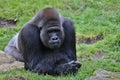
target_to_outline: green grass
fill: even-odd
[[[46,76],[40,75],[36,75],[38,74],[30,72],[23,70],[25,69],[17,69],[5,72],[0,72],[0,80],[6,79],[10,76],[18,75],[22,76],[27,77],[31,80],[83,80],[88,77],[91,76],[94,71],[98,69],[104,69],[117,72],[120,72],[120,23],[120,0],[63,0],[37,0],[39,1],[31,0],[0,0],[0,18],[4,18],[10,20],[8,19],[18,20],[16,28],[0,28],[0,50],[3,50],[5,46],[12,37],[21,29],[22,25],[26,23],[29,20],[40,10],[47,7],[51,7],[55,8],[64,16],[69,18],[73,20],[75,24],[77,40],[78,40],[84,37],[85,38],[92,38],[96,36],[101,35],[105,38],[104,39],[88,45],[83,43],[78,43],[77,46],[77,52],[78,60],[83,64],[81,68],[76,75],[72,75],[62,76],[55,77],[47,75]],[[99,60],[95,60],[90,57],[93,54],[95,54],[100,51],[106,52],[105,56],[103,59]],[[83,60],[83,56],[87,56],[87,59]]]

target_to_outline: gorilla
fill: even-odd
[[[24,68],[27,70],[35,72],[39,74],[58,75],[66,74],[71,73],[76,73],[81,66],[81,63],[78,62],[76,56],[76,48],[75,31],[74,26],[72,21],[71,20],[64,17],[59,14],[58,11],[52,8],[45,8],[36,14],[31,20],[26,23],[20,31],[20,32],[15,35],[9,42],[7,46],[5,47],[5,51],[6,53],[11,55],[17,59],[15,60],[22,61],[25,63]]]

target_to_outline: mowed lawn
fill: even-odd
[[[94,71],[99,69],[103,69],[115,72],[120,72],[120,0],[0,0],[0,19],[12,20],[17,21],[17,26],[13,28],[7,28],[9,27],[1,28],[0,29],[0,50],[4,50],[5,45],[6,45],[11,38],[21,29],[23,24],[24,24],[34,16],[38,11],[47,7],[52,7],[56,9],[65,17],[67,17],[73,20],[76,30],[77,53],[78,61],[82,62],[82,66],[80,70],[75,75],[59,76],[55,76],[45,75],[47,76],[42,75],[38,75],[35,73],[30,72],[23,69],[17,69],[5,72],[0,72],[0,80],[8,80],[8,78],[16,76],[21,76],[27,79],[28,78],[31,80],[85,80],[85,78],[92,76]],[[101,57],[100,55],[102,55],[102,59]],[[99,57],[95,56],[100,56],[100,59]],[[11,79],[14,80],[16,79]]]

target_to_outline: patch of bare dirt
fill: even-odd
[[[0,28],[7,27],[16,27],[17,20],[15,21],[16,20],[11,20],[1,19],[0,17]]]
[[[99,60],[104,58],[105,54],[107,54],[107,52],[103,51],[99,51],[89,56],[82,56],[82,60],[86,60],[90,59]]]
[[[16,61],[15,58],[14,58],[11,56],[7,54],[2,51],[0,51],[0,71],[5,71],[17,68],[23,68],[24,67],[24,63],[22,62]]]
[[[94,75],[84,80],[120,80],[120,73],[116,72],[113,72],[105,70],[97,70],[92,74]]]
[[[100,51],[96,53],[91,55],[92,59],[99,60],[99,59],[103,59],[104,58],[104,54],[106,54],[106,52],[102,51]]]
[[[97,35],[97,36],[90,38],[92,37],[84,37],[84,36],[77,40],[77,43],[81,43],[90,44],[96,43],[96,42],[104,39],[104,36],[102,35]]]
[[[12,63],[16,60],[11,56],[6,54],[2,51],[0,51],[0,65],[7,63]]]

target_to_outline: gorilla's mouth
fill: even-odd
[[[51,45],[56,46],[60,45],[59,44],[59,40],[58,42],[51,42]]]
[[[60,44],[60,40],[51,40],[48,42],[52,45],[59,45]]]
[[[49,43],[50,47],[50,48],[55,49],[60,47],[60,41],[54,42],[53,41]]]

